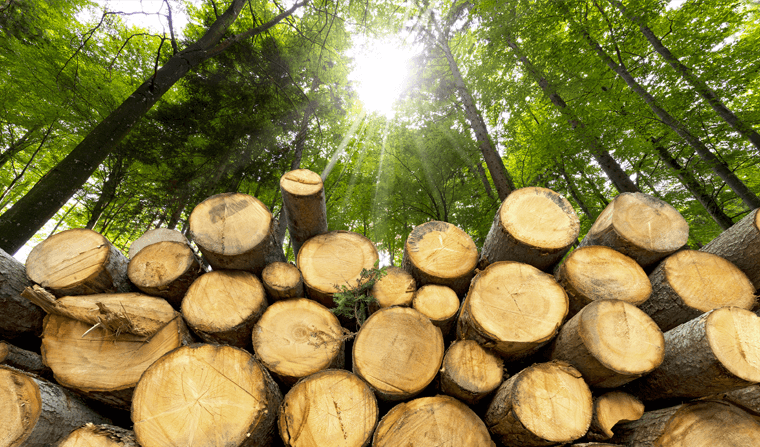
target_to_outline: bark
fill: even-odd
[[[701,249],[701,251],[718,255],[733,263],[749,277],[756,289],[760,287],[760,224],[760,216],[758,216],[758,210],[754,210],[726,231],[722,233]]]
[[[0,341],[0,365],[6,365],[27,372],[41,376],[52,381],[52,371],[43,364],[41,356],[37,353],[20,348],[4,341]]]
[[[11,339],[22,337],[39,336],[42,331],[42,324],[45,313],[37,306],[20,296],[21,292],[32,284],[28,278],[23,264],[0,249],[0,316],[0,337]]]

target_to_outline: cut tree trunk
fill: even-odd
[[[716,255],[692,250],[684,250],[670,256],[660,263],[649,276],[652,286],[652,296],[638,307],[650,315],[663,331],[667,331],[681,324],[693,319],[710,310],[726,306],[734,306],[751,310],[755,304],[755,288],[744,273],[728,261]]]
[[[64,439],[57,447],[139,447],[135,439],[134,432],[117,426],[103,424],[97,425],[88,423],[83,426],[75,430]]]
[[[415,280],[410,273],[398,267],[390,266],[386,270],[386,275],[376,281],[369,293],[377,302],[370,305],[373,311],[378,309],[397,305],[411,307],[417,289]]]
[[[756,289],[760,288],[760,214],[757,208],[741,220],[715,238],[701,249],[701,251],[721,256],[734,264],[746,274]]]
[[[264,289],[258,278],[250,272],[234,270],[216,270],[200,276],[190,287],[182,303],[182,315],[194,333],[204,341],[210,343],[228,344],[236,347],[245,348],[250,346],[253,327],[267,308],[267,302]]]
[[[760,384],[756,384],[724,393],[719,394],[711,398],[720,399],[728,401],[734,404],[756,416],[760,414]]]
[[[314,236],[328,232],[324,186],[320,175],[306,169],[297,169],[285,173],[280,180],[280,186],[284,208],[288,222],[288,228],[293,249],[296,256],[304,242]]]
[[[268,295],[272,301],[305,297],[304,290],[303,279],[299,269],[290,263],[284,262],[275,262],[266,266],[262,272],[262,279],[263,285]]]
[[[412,398],[431,383],[439,369],[444,355],[443,338],[439,329],[432,324],[428,318],[413,309],[404,307],[393,307],[381,309],[370,316],[361,328],[354,341],[353,352],[353,372],[368,382],[380,399],[386,401],[397,401]]]
[[[42,323],[45,313],[37,306],[20,296],[21,292],[32,284],[27,277],[24,265],[0,249],[0,316],[0,337],[10,340],[19,337],[36,337],[40,335],[42,330]]]
[[[365,382],[352,373],[342,370],[327,370],[311,375],[295,384],[284,398],[279,411],[278,427],[280,435],[286,447],[320,447],[324,446],[343,447],[363,447],[368,446],[379,416],[377,401],[372,391]]]
[[[598,300],[588,305],[563,326],[552,346],[551,358],[568,362],[581,372],[586,382],[592,387],[607,388],[615,388],[638,378],[652,371],[662,363],[665,349],[663,334],[651,318],[632,304],[618,300]]]
[[[396,405],[380,420],[373,438],[372,447],[421,446],[472,446],[495,447],[486,427],[482,420],[466,405],[451,397],[440,395],[433,397],[425,397]]]
[[[502,384],[491,403],[485,416],[485,422],[491,432],[505,445],[542,446],[571,442],[586,434],[592,419],[592,397],[591,392],[578,371],[567,363],[561,362],[536,364],[521,371]]]
[[[587,246],[575,250],[566,258],[555,272],[555,280],[564,287],[569,299],[569,317],[573,316],[588,304],[600,300],[613,298],[639,306],[648,299],[651,293],[651,286],[650,281],[643,269],[636,261],[611,248],[602,246]]]
[[[680,249],[687,243],[689,230],[688,224],[678,211],[670,205],[656,198],[640,193],[624,193],[617,196],[604,210],[597,219],[581,243],[580,247],[599,245],[610,247],[632,258],[643,267],[654,264]]]
[[[302,274],[307,294],[312,299],[319,302],[329,308],[334,307],[333,294],[340,291],[342,286],[353,288],[357,286],[361,278],[361,270],[374,268],[379,259],[378,252],[371,240],[357,233],[345,231],[334,231],[329,233],[316,236],[310,239],[302,246],[297,258],[297,265]]]
[[[457,339],[473,339],[485,347],[493,349],[506,360],[517,360],[531,354],[551,340],[557,333],[568,311],[568,301],[566,293],[551,275],[545,273],[530,265],[507,261],[492,264],[474,278],[461,310],[457,325]]]
[[[478,259],[478,250],[470,236],[459,228],[449,223],[437,221],[430,221],[414,228],[409,235],[405,244],[402,264],[403,268],[413,276],[419,287],[429,284],[438,284],[450,287],[461,297],[466,293],[473,275]]]
[[[275,421],[282,398],[281,392],[266,370],[246,351],[229,346],[197,344],[180,348],[161,358],[146,370],[135,390],[131,414],[137,441],[142,447],[177,446],[209,447],[226,446],[264,447],[269,445],[276,435]]]
[[[0,365],[6,365],[23,371],[41,376],[47,379],[52,379],[52,372],[49,368],[45,366],[40,355],[34,352],[28,351],[15,346],[4,341],[0,341]]]
[[[57,296],[121,292],[129,292],[130,288],[127,276],[128,259],[103,236],[91,230],[83,229],[71,229],[55,234],[33,248],[26,261],[26,271],[29,278],[34,282],[51,291]]]
[[[677,397],[699,398],[748,386],[760,381],[760,317],[747,310],[733,307],[724,307],[704,314],[665,333],[665,356],[662,364],[650,374],[630,384],[628,391],[645,401]]]
[[[184,243],[189,245],[189,242],[185,236],[180,232],[174,229],[156,228],[146,232],[131,244],[129,250],[128,255],[130,259],[133,259],[142,249],[155,243],[172,241]]]
[[[128,275],[133,284],[142,291],[150,295],[164,298],[177,309],[181,306],[182,300],[190,286],[203,271],[201,266],[191,247],[183,242],[166,241],[153,244],[144,248],[128,262]]]
[[[0,366],[0,437],[0,445],[7,447],[46,447],[54,445],[76,428],[88,422],[101,423],[110,423],[110,421],[94,412],[82,401],[56,384],[5,366]]]
[[[247,270],[259,275],[268,263],[285,260],[281,247],[277,245],[274,236],[274,223],[271,212],[261,201],[249,195],[241,193],[225,193],[209,197],[194,208],[189,219],[189,225],[192,238],[212,268],[216,270],[226,269]]]
[[[440,383],[441,391],[471,405],[475,405],[498,388],[502,383],[506,374],[503,367],[503,361],[496,355],[472,340],[460,340],[453,343],[446,352],[440,373]]]
[[[269,306],[255,326],[252,333],[253,349],[261,363],[277,378],[287,385],[291,385],[300,379],[322,370],[332,368],[345,368],[344,332],[339,321],[326,307],[312,300],[301,298],[276,302]]]
[[[549,189],[537,187],[529,187],[516,190],[505,199],[498,211],[483,245],[480,261],[481,268],[498,261],[516,261],[532,265],[542,270],[547,270],[557,263],[577,240],[580,229],[579,219],[571,205],[564,197]]]
[[[412,303],[412,307],[429,318],[434,325],[440,328],[444,338],[450,333],[456,322],[460,305],[460,301],[457,295],[450,287],[433,284],[428,284],[417,290]]]
[[[613,428],[619,423],[635,421],[641,418],[644,413],[645,408],[643,403],[633,395],[620,391],[611,391],[595,398],[593,404],[593,417],[590,429],[587,436],[589,439],[604,440],[608,440],[614,436]]]

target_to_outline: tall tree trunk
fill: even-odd
[[[583,199],[576,187],[574,181],[567,173],[564,167],[564,162],[560,160],[556,161],[556,165],[559,172],[562,176],[566,183],[567,188],[574,200],[590,220],[594,221],[596,216],[595,216],[590,212]]]
[[[627,10],[620,0],[608,0],[618,8],[625,17],[638,26],[642,33],[661,57],[690,85],[694,88],[705,101],[712,107],[715,112],[735,130],[748,139],[760,152],[760,135],[747,123],[742,120],[726,107],[715,92],[699,77],[676,57],[670,51],[646,24],[643,18],[635,15]]]
[[[511,36],[505,36],[506,42],[521,63],[538,84],[544,93],[559,110],[571,126],[573,130],[577,131],[596,161],[619,192],[640,192],[627,174],[612,156],[602,145],[598,138],[589,134],[584,123],[578,117],[567,105],[554,87],[521,51],[516,42]]]
[[[104,210],[108,206],[115,196],[117,188],[124,176],[127,166],[124,166],[124,157],[121,153],[116,160],[114,166],[104,184],[99,198],[85,227],[92,230],[100,218]]]
[[[204,61],[224,51],[231,45],[242,39],[258,34],[272,27],[305,3],[297,3],[265,24],[232,37],[220,43],[224,34],[246,4],[246,0],[233,0],[227,10],[213,23],[202,37],[184,50],[174,55],[115,110],[99,124],[59,163],[40,180],[31,190],[0,217],[0,248],[9,253],[14,253],[42,227],[88,179],[94,171],[129,132],[134,124],[180,79],[189,71]]]

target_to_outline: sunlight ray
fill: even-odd
[[[349,129],[348,133],[344,137],[336,150],[334,151],[328,164],[321,174],[321,178],[323,183],[337,162],[338,158],[343,154],[346,147],[356,133],[358,127],[364,120],[366,113],[363,109],[356,118]]]

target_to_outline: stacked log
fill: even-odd
[[[760,265],[757,261],[760,257],[760,222],[759,209],[755,209],[741,220],[715,238],[701,249],[701,251],[719,256],[736,265],[750,280],[756,289],[760,288]]]
[[[135,439],[134,432],[116,426],[105,424],[96,425],[92,423],[88,423],[70,433],[57,447],[139,447]]]
[[[441,285],[429,284],[420,288],[415,294],[412,303],[412,307],[430,319],[433,324],[440,328],[444,338],[450,333],[456,322],[460,305],[460,301],[456,293],[449,287]]]
[[[25,267],[18,261],[0,249],[0,315],[4,316],[0,320],[0,337],[11,339],[19,337],[30,338],[38,336],[42,329],[42,320],[45,314],[40,308],[21,296],[21,292],[32,285],[26,274]]]
[[[185,236],[180,232],[176,230],[163,228],[156,228],[147,231],[144,233],[130,245],[128,252],[129,259],[133,259],[142,249],[153,244],[161,242],[177,242],[189,245],[189,242]]]
[[[52,377],[52,371],[44,364],[40,355],[34,352],[23,349],[4,341],[0,341],[0,365],[4,365],[12,367],[28,373],[31,373],[48,379]]]
[[[460,340],[453,343],[446,352],[440,373],[440,386],[442,392],[471,405],[475,405],[489,395],[500,386],[504,379],[505,373],[502,359],[472,340]]]
[[[301,298],[305,296],[302,276],[298,268],[290,263],[282,262],[274,262],[267,265],[262,272],[262,282],[269,298],[273,301],[295,298]]]
[[[587,436],[592,439],[603,440],[610,440],[614,435],[613,428],[619,423],[630,422],[639,420],[644,414],[645,407],[643,403],[633,395],[620,391],[612,391],[594,398],[593,405],[593,416],[591,426]]]
[[[201,265],[190,246],[184,242],[168,241],[163,241],[144,247],[128,262],[128,276],[131,282],[144,293],[154,296],[164,298],[176,308],[180,307],[188,288],[202,272]]]
[[[373,311],[382,308],[398,305],[407,307],[411,306],[416,294],[416,282],[410,273],[400,268],[393,266],[389,266],[386,270],[386,275],[376,281],[369,293],[375,300],[372,307]]]
[[[280,186],[283,202],[283,210],[288,221],[288,228],[293,251],[297,255],[304,242],[314,236],[328,232],[324,186],[321,178],[318,174],[306,169],[298,169],[285,173],[280,180]]]

